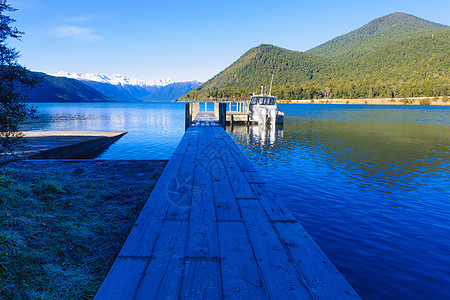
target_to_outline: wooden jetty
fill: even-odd
[[[256,299],[360,299],[356,293],[299,223],[269,189],[258,173],[216,119],[213,113],[200,112],[186,132],[172,156],[136,222],[95,299]]]

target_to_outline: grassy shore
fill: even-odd
[[[450,105],[450,101],[449,97],[445,96],[443,97],[428,97],[406,98],[381,98],[359,99],[322,99],[300,100],[276,100],[280,103],[295,104],[307,104],[311,103],[318,104],[360,104],[393,105]]]
[[[149,195],[165,166],[166,161],[101,161],[79,162],[24,162],[19,161],[0,166],[0,299],[92,299],[104,279]]]

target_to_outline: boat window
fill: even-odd
[[[261,105],[265,105],[266,103],[266,99],[262,97],[260,97],[259,100],[259,104]]]
[[[257,99],[258,98],[255,97],[251,98],[251,100],[250,104],[254,105],[257,104]]]
[[[274,105],[275,103],[274,98],[269,98],[268,101],[269,106],[270,105]]]

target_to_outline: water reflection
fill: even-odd
[[[245,140],[248,145],[255,148],[261,149],[268,148],[266,147],[272,148],[276,146],[277,142],[280,143],[283,138],[284,129],[284,125],[271,125],[261,124],[241,125],[237,125],[233,124],[232,126],[227,126],[226,130],[227,132],[239,137],[241,140]]]
[[[365,299],[401,299],[450,298],[450,292],[447,288],[450,277],[448,270],[450,266],[450,241],[447,236],[450,229],[450,162],[450,108],[414,107],[334,106],[293,105],[282,107],[286,114],[285,124],[281,135],[273,135],[272,128],[254,130],[230,132],[246,155],[266,178],[278,198],[282,199],[361,296]],[[269,136],[276,136],[272,143]]]
[[[418,172],[437,172],[448,169],[448,150],[450,138],[450,132],[447,127],[414,123],[370,122],[355,121],[293,120],[290,124],[284,143],[280,147],[280,151],[287,155],[290,151],[300,148],[315,156],[314,160],[322,159],[333,170],[339,171],[343,169],[350,172],[360,183],[376,181],[386,189],[415,188],[422,183],[417,182]]]
[[[118,131],[127,131],[128,133],[99,156],[98,159],[169,159],[184,133],[184,105],[176,103],[38,103],[39,118],[24,126],[24,130],[95,130]]]

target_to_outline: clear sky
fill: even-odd
[[[58,71],[123,75],[144,80],[170,78],[176,81],[196,80],[205,81],[220,72],[251,48],[263,43],[267,43],[293,50],[305,51],[330,39],[358,28],[376,18],[395,12],[404,12],[438,23],[450,25],[450,0],[397,0],[368,1],[354,0],[350,1],[258,0],[203,0],[58,0],[8,0],[9,4],[19,10],[10,15],[18,21],[14,24],[25,33],[21,42],[9,42],[22,53],[19,62],[32,70],[54,73]]]

